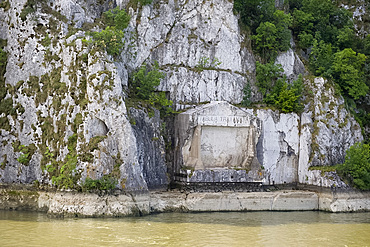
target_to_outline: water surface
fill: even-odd
[[[52,219],[41,213],[9,211],[0,211],[0,246],[370,246],[370,213],[343,213],[337,214],[321,212],[243,212],[211,213],[172,213],[152,215],[138,218],[87,218]]]

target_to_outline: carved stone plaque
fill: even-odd
[[[231,105],[226,102],[211,102],[210,104],[201,106],[183,113],[179,114],[178,121],[179,129],[183,131],[180,135],[181,150],[182,166],[197,170],[226,168],[228,169],[233,168],[250,170],[253,163],[258,163],[256,156],[256,146],[260,134],[261,126],[260,122],[257,118],[241,109]]]

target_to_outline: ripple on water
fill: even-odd
[[[0,211],[0,246],[347,246],[367,246],[370,242],[370,213],[364,213],[336,214],[320,212],[244,212],[180,214],[176,213],[160,214],[137,218],[84,219],[80,218],[70,219],[50,219],[46,215],[36,213]]]

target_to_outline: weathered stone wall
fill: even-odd
[[[0,210],[23,210],[47,212],[50,215],[62,217],[105,217],[138,216],[154,213],[167,212],[204,212],[227,211],[290,211],[319,210],[331,212],[353,212],[370,211],[370,197],[369,193],[351,191],[338,193],[326,192],[297,191],[287,190],[268,192],[241,192],[195,193],[165,192],[137,193],[98,194],[88,193],[60,192],[47,192],[23,190],[0,189]]]

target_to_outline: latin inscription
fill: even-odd
[[[207,116],[199,115],[198,118],[198,123],[199,125],[208,126],[223,126],[246,127],[250,126],[250,118],[245,116]]]

